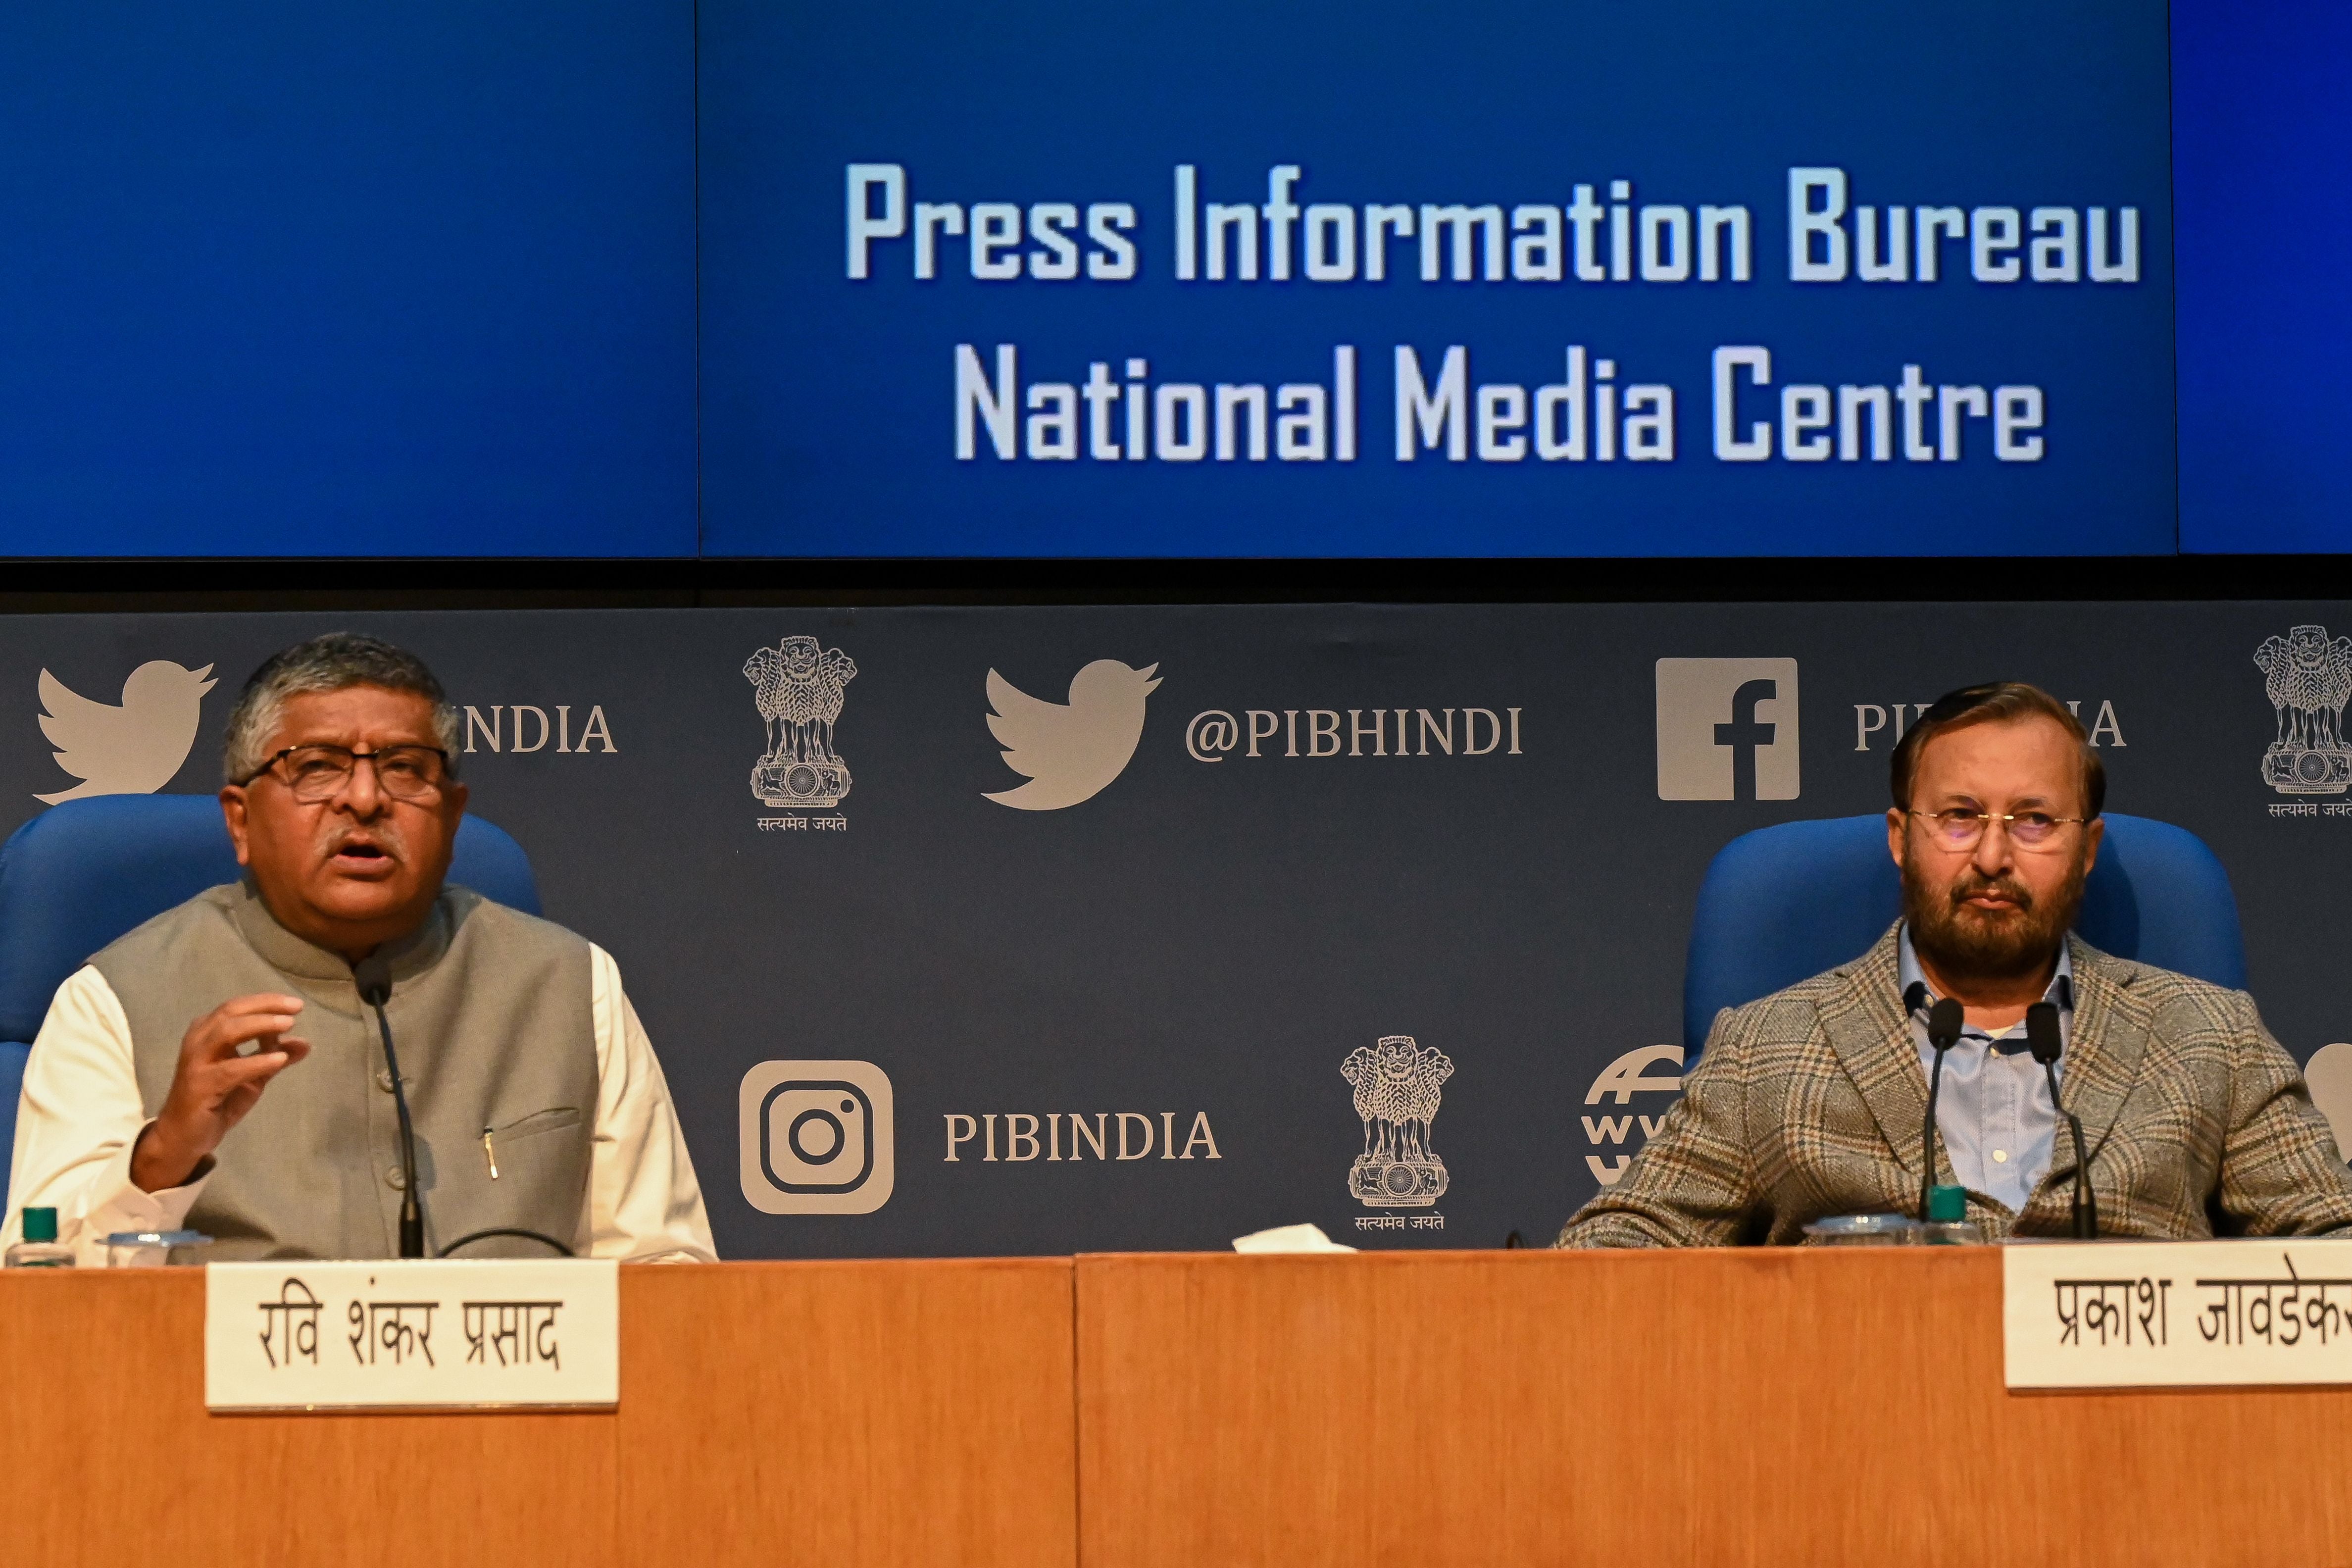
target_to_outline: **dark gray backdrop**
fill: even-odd
[[[875,1256],[1221,1247],[1241,1231],[1305,1219],[1360,1246],[1495,1246],[1513,1228],[1544,1238],[1597,1186],[1586,1157],[1637,1147],[1592,1141],[1584,1116],[1664,1112],[1671,1095],[1587,1107],[1594,1077],[1629,1050],[1678,1040],[1683,949],[1706,860],[1734,834],[1771,822],[1883,807],[1892,722],[1857,749],[1856,705],[1924,704],[1952,686],[1997,676],[2031,679],[2115,722],[2103,738],[2115,809],[2177,821],[2206,837],[2229,867],[2244,914],[2253,990],[2270,1024],[2298,1058],[2352,1030],[2337,994],[2335,892],[2352,855],[2352,817],[2274,817],[2259,763],[2274,729],[2254,648],[2301,623],[2352,631],[2352,605],[2246,604],[1056,608],[56,616],[0,621],[0,826],[13,827],[68,784],[39,730],[38,671],[104,702],[148,659],[217,667],[194,749],[169,790],[214,788],[221,724],[237,683],[274,647],[341,626],[397,638],[432,660],[461,706],[569,708],[572,739],[601,707],[616,750],[467,755],[476,811],[515,833],[534,858],[548,913],[612,950],[664,1060],[727,1256]],[[866,1215],[763,1214],[738,1184],[738,1088],[756,1063],[824,1058],[876,1063],[895,1088],[896,1191]],[[1799,798],[1761,803],[1658,798],[1654,669],[1659,658],[1794,658],[1802,742]],[[982,797],[1017,785],[987,727],[986,672],[1056,703],[1081,666],[1105,658],[1159,668],[1134,760],[1100,795],[1059,811],[1014,811]],[[1341,1062],[1390,1034],[1410,1035],[1454,1061],[1432,1138],[1450,1173],[1442,1229],[1361,1232],[1347,1174],[1362,1140]],[[787,636],[813,636],[856,661],[835,740],[855,779],[836,829],[764,830],[747,780],[766,740],[743,663]],[[1189,755],[1187,725],[1201,711],[1298,710],[1408,710],[1520,709],[1521,754],[1326,757]],[[1187,1135],[1205,1111],[1220,1158],[1055,1161],[944,1160],[950,1117],[1005,1116],[1124,1112]]]

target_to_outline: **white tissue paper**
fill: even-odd
[[[1356,1248],[1333,1242],[1316,1224],[1305,1223],[1269,1228],[1235,1238],[1231,1245],[1236,1253],[1354,1253]]]

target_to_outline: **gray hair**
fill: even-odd
[[[243,784],[268,763],[265,747],[277,730],[287,700],[298,694],[337,691],[362,685],[424,696],[435,705],[434,730],[441,749],[449,754],[449,773],[456,774],[460,721],[436,678],[418,657],[388,642],[361,634],[339,632],[315,637],[274,654],[250,676],[228,718],[224,753],[224,778],[228,784]]]

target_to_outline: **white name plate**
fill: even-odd
[[[617,1263],[613,1260],[530,1259],[229,1263],[208,1265],[205,1335],[206,1408],[216,1411],[399,1409],[614,1408],[618,1395]]]
[[[2006,1384],[2012,1389],[2352,1384],[2352,1240],[2242,1239],[2227,1241],[2012,1245],[2003,1247]]]

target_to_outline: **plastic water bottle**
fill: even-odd
[[[1914,1240],[1922,1245],[1982,1245],[1986,1239],[1980,1227],[1966,1218],[1966,1190],[1962,1186],[1945,1184],[1933,1187],[1930,1192],[1927,1222],[1918,1227]]]
[[[76,1265],[73,1249],[58,1242],[58,1211],[52,1206],[28,1206],[21,1211],[23,1239],[8,1247],[4,1258],[5,1268],[71,1268]]]
[[[1811,1246],[1911,1246],[1916,1240],[1920,1223],[1907,1215],[1894,1214],[1865,1214],[1829,1216],[1808,1223],[1802,1227]]]

